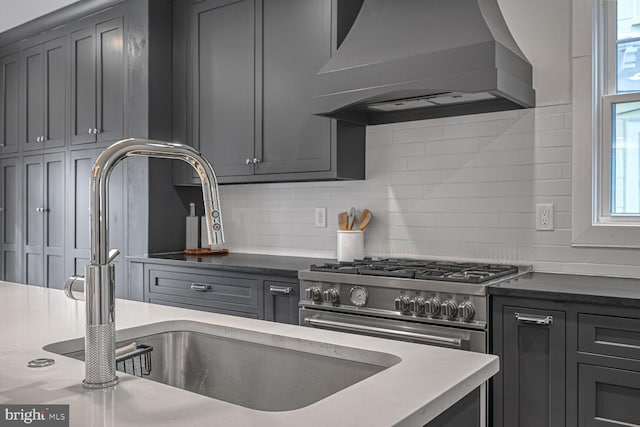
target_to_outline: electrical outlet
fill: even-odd
[[[541,203],[536,205],[536,230],[554,230],[554,210],[553,203]]]
[[[325,207],[318,207],[320,208],[315,208],[315,227],[320,228],[326,228],[327,226],[327,208]]]

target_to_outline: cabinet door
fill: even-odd
[[[565,425],[565,313],[557,311],[546,311],[527,308],[506,306],[502,308],[503,347],[501,377],[503,386],[502,393],[503,426],[536,427],[559,427]],[[550,315],[553,323],[543,324]]]
[[[85,275],[84,267],[89,263],[90,241],[90,215],[89,211],[90,203],[89,197],[91,169],[98,154],[97,150],[81,150],[70,152],[70,174],[68,195],[70,203],[70,214],[68,218],[69,241],[67,255],[67,275]]]
[[[96,142],[96,135],[93,129],[97,129],[96,116],[96,86],[95,31],[94,26],[71,33],[71,144],[84,144]]]
[[[43,267],[43,229],[44,211],[43,200],[44,190],[43,167],[43,156],[30,156],[24,158],[24,163],[23,167],[24,173],[23,177],[24,181],[23,202],[24,209],[23,213],[24,251],[24,275],[25,283],[38,286],[44,286]]]
[[[299,296],[298,292],[299,282],[285,282],[264,280],[264,320],[293,324],[298,324],[298,308]]]
[[[19,86],[19,71],[18,54],[14,54],[0,58],[0,153],[14,153],[18,151],[19,143]]]
[[[97,118],[98,142],[112,142],[122,139],[124,135],[124,77],[125,73],[124,64],[123,18],[119,17],[96,25],[97,57]]]
[[[44,285],[50,288],[62,289],[66,278],[64,262],[65,236],[65,172],[65,153],[57,153],[44,156],[43,161],[44,185],[43,203],[44,209],[43,215],[44,219],[43,242],[43,273]]]
[[[253,164],[247,164],[246,160],[254,158],[254,113],[255,107],[254,84],[254,7],[254,0],[207,0],[193,5],[191,16],[191,82],[192,144],[202,152],[212,164],[218,176],[248,175],[253,173]]]
[[[43,141],[44,137],[44,122],[43,107],[44,103],[43,54],[43,45],[38,45],[24,50],[22,55],[23,97],[24,101],[23,106],[23,151],[42,149],[44,145]]]
[[[44,130],[43,134],[44,144],[45,148],[62,147],[65,145],[66,127],[66,117],[67,105],[66,101],[67,83],[67,69],[66,40],[63,36],[44,44],[43,50],[44,70],[44,102],[43,106],[44,122]]]
[[[255,174],[328,171],[331,167],[331,119],[314,115],[311,111],[315,74],[327,61],[331,54],[331,0],[270,0],[259,3],[263,10],[256,15],[263,18],[258,23],[259,34],[257,38],[262,44],[258,49],[258,67],[261,71],[261,79],[258,83],[257,93],[262,96],[256,116],[259,120],[256,150],[256,157],[261,161],[256,165]]]
[[[583,427],[629,426],[640,426],[640,372],[636,372],[604,367],[580,364],[579,369],[579,425]]]
[[[0,163],[0,219],[1,223],[0,230],[0,271],[2,280],[17,282],[22,282],[22,258],[20,246],[21,235],[20,220],[20,176],[20,161],[17,159],[2,159]]]
[[[84,275],[86,266],[90,260],[90,194],[89,187],[92,168],[101,150],[91,149],[85,150],[72,151],[70,158],[70,181],[68,185],[68,193],[71,211],[68,217],[67,229],[69,230],[67,266],[67,275]],[[109,182],[109,242],[110,248],[117,248],[124,252],[124,238],[126,209],[124,203],[126,197],[124,173],[125,169],[123,162],[112,171]],[[116,297],[123,298],[128,297],[124,280],[124,255],[120,255],[114,262],[116,271]]]

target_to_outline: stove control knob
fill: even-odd
[[[323,298],[324,302],[333,304],[337,303],[339,295],[339,293],[336,288],[331,288],[329,289],[324,291],[323,294]]]
[[[473,304],[469,301],[467,300],[468,301],[463,301],[458,307],[458,316],[461,320],[466,321],[468,321],[472,319],[475,314],[475,308]]]
[[[451,299],[442,303],[441,310],[442,317],[446,319],[452,319],[456,317],[458,309],[458,305],[456,303],[453,299]]]
[[[316,287],[313,287],[305,289],[305,296],[307,300],[310,300],[314,302],[320,302],[322,299],[322,294],[320,288]]]
[[[416,315],[420,315],[424,314],[425,310],[425,302],[423,298],[421,297],[416,297],[416,298],[410,300],[410,311],[414,313]]]
[[[441,304],[438,298],[434,297],[428,299],[425,303],[425,314],[429,316],[435,316],[439,314],[441,308]]]
[[[410,299],[405,296],[401,296],[395,299],[395,309],[396,311],[400,311],[402,313],[408,313],[410,309]]]

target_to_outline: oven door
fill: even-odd
[[[482,353],[486,353],[486,333],[482,331],[442,326],[399,320],[377,318],[364,315],[358,315],[306,308],[300,308],[299,315],[300,325],[310,327],[391,339],[470,351]]]

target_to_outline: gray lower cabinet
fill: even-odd
[[[501,356],[501,372],[493,378],[493,426],[515,427],[557,427],[565,425],[565,386],[566,382],[565,343],[565,312],[551,309],[546,310],[538,304],[513,306],[499,300],[494,302],[494,315],[501,325],[494,323],[493,334],[494,351]]]
[[[274,321],[281,323],[298,324],[299,281],[271,280],[264,280],[264,320]]]
[[[71,145],[92,144],[106,144],[123,138],[125,134],[125,59],[124,18],[116,13],[116,17],[103,16],[89,21],[86,27],[80,28],[72,32],[70,37],[71,51]]]
[[[623,426],[640,426],[640,372],[605,367],[579,364],[579,425],[586,427]]]
[[[23,245],[24,256],[23,263],[25,284],[62,289],[64,284],[65,276],[64,262],[66,205],[65,200],[65,152],[45,155],[26,156],[23,161],[23,205],[22,218],[24,240]]]
[[[339,179],[364,179],[364,127],[313,115],[311,111],[315,74],[335,51],[338,22],[343,26],[349,25],[336,18],[338,11],[358,10],[362,2],[349,0],[340,8],[334,8],[336,2],[331,0],[207,0],[191,4],[175,1],[174,64],[174,137],[198,148],[211,162],[221,183]],[[192,171],[179,164],[176,173],[176,184],[192,184],[198,181]],[[188,7],[188,13],[178,9]]]
[[[20,78],[19,63],[19,55],[16,53],[4,56],[0,54],[0,154],[15,153],[19,151],[19,112],[20,108],[19,83]]]
[[[601,305],[552,301],[548,295],[539,299],[496,296],[491,298],[491,332],[492,352],[501,358],[501,370],[491,381],[491,425],[496,427],[551,426],[584,427],[623,426],[640,426],[640,309],[605,302]]]
[[[0,279],[13,282],[21,282],[22,278],[21,229],[20,224],[21,190],[21,161],[16,158],[0,159]]]
[[[21,142],[23,151],[40,150],[44,148],[62,147],[65,145],[66,125],[67,47],[66,37],[61,36],[47,42],[38,44],[23,50],[21,59],[22,71],[22,97],[23,101]]]
[[[143,300],[147,302],[232,315],[292,324],[298,324],[297,306],[299,300],[298,291],[299,283],[296,279],[290,278],[207,268],[187,267],[149,263],[130,262],[130,275],[132,286],[136,286],[141,281],[135,279],[142,274]]]

